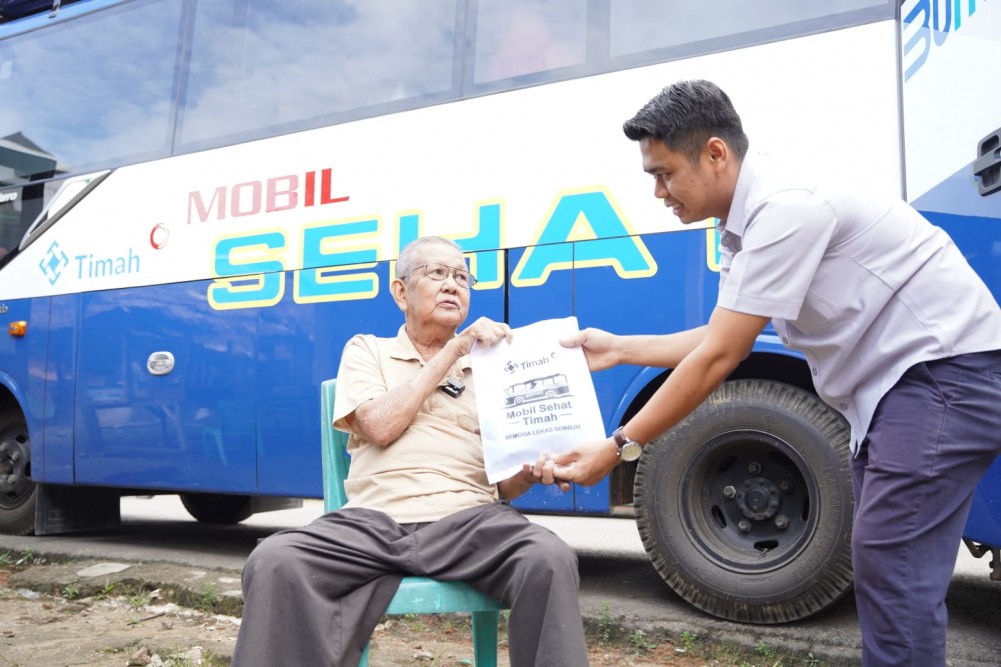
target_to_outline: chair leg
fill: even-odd
[[[472,612],[472,626],[474,649],[474,667],[497,667],[499,611],[495,610]]]

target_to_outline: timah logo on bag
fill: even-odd
[[[537,359],[520,362],[510,360],[504,365],[504,370],[510,374],[514,374],[517,370],[526,370],[546,365],[550,363],[559,356],[554,352],[549,355]]]

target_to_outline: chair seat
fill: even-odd
[[[492,598],[464,583],[434,580],[426,577],[410,576],[403,579],[399,589],[385,612],[392,615],[427,613],[470,612],[475,611],[500,610],[506,608]]]

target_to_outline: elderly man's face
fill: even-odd
[[[457,328],[465,321],[468,311],[470,295],[468,287],[463,287],[455,278],[455,274],[450,270],[445,280],[436,280],[428,276],[426,268],[415,268],[407,280],[407,289],[406,308],[409,319],[418,325],[434,324]],[[438,265],[465,272],[467,268],[462,253],[456,249],[446,245],[433,244],[423,248],[419,260],[415,262],[416,267],[431,265]]]

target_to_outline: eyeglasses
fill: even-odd
[[[436,281],[444,281],[451,275],[456,284],[461,288],[468,289],[475,285],[478,280],[467,271],[462,269],[457,269],[439,264],[431,264],[423,265],[416,267],[406,275],[411,275],[416,271],[420,269],[424,269],[424,275]]]

